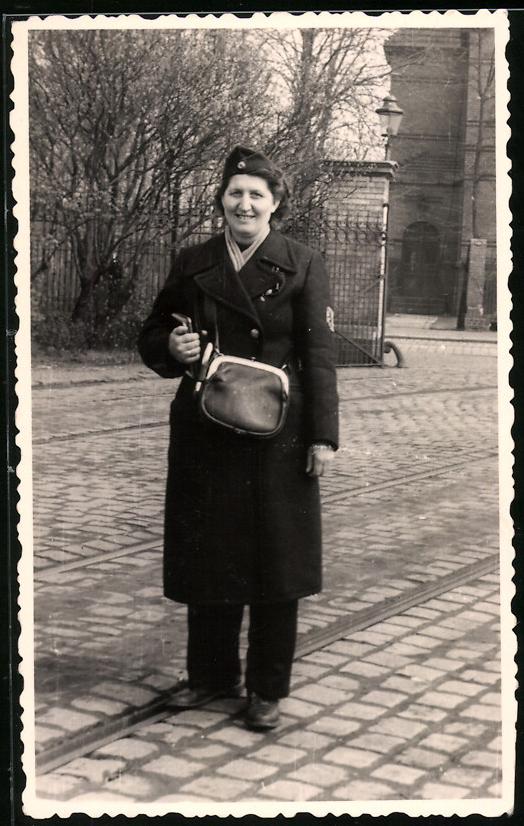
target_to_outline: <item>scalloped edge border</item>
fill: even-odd
[[[287,802],[248,800],[237,803],[197,802],[176,804],[176,813],[187,817],[213,815],[222,817],[254,814],[262,817],[293,816],[303,811],[317,816],[350,814],[379,816],[399,812],[411,816],[480,814],[492,817],[512,811],[516,709],[515,692],[517,685],[514,658],[517,650],[511,602],[515,594],[510,506],[513,498],[511,426],[513,422],[512,393],[508,376],[512,366],[509,277],[511,271],[510,234],[510,163],[505,150],[510,134],[508,123],[508,69],[504,51],[510,36],[506,10],[480,10],[473,14],[463,14],[455,10],[392,12],[371,16],[364,12],[307,12],[297,15],[286,12],[253,12],[249,18],[238,18],[234,13],[160,14],[154,20],[135,14],[97,14],[30,16],[26,19],[11,22],[13,56],[11,67],[14,81],[9,122],[15,138],[12,144],[14,173],[13,190],[18,231],[15,240],[15,285],[17,289],[15,304],[20,326],[16,338],[15,384],[18,404],[14,421],[19,431],[15,442],[22,452],[18,470],[20,504],[18,534],[23,549],[18,568],[21,674],[25,682],[21,696],[24,751],[21,764],[27,781],[22,797],[24,813],[34,818],[67,817],[80,811],[90,816],[160,816],[174,811],[168,802],[159,804],[99,802],[87,803],[81,811],[67,802],[39,799],[35,794],[33,603],[32,487],[29,217],[28,36],[29,30],[118,28],[129,29],[208,28],[212,29],[342,27],[419,28],[494,28],[496,65],[496,181],[498,341],[500,568],[503,724],[503,781],[500,799]]]

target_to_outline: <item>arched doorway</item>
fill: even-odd
[[[425,221],[417,221],[406,227],[402,239],[401,256],[395,272],[391,274],[390,311],[397,312],[428,314],[441,314],[446,312],[447,300],[441,276],[441,248],[440,233],[434,225]]]

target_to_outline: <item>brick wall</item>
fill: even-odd
[[[399,163],[397,178],[391,192],[389,268],[390,310],[401,312],[456,315],[460,296],[464,249],[473,235],[486,238],[490,244],[494,241],[493,207],[495,200],[494,188],[493,101],[488,100],[480,114],[477,91],[479,77],[486,79],[493,36],[491,30],[447,29],[404,30],[393,33],[386,44],[386,56],[392,68],[391,90],[404,112],[400,133],[392,143],[391,157]],[[406,251],[405,236],[406,228],[429,225],[437,231],[440,240],[438,262],[425,259],[421,241],[419,248]],[[476,225],[473,233],[471,197],[474,177],[477,176]],[[479,165],[475,166],[480,115],[483,123]],[[476,40],[480,37],[480,53]]]

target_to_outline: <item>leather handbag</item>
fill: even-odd
[[[195,388],[199,411],[203,419],[237,434],[263,439],[271,438],[278,434],[284,425],[289,405],[289,378],[284,366],[280,368],[255,360],[222,354],[219,345],[219,337],[215,305],[213,312],[216,339],[205,347]]]

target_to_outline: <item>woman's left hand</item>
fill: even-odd
[[[311,476],[316,477],[322,476],[329,467],[335,456],[335,451],[330,445],[317,445],[313,444],[308,448],[307,457],[306,473]]]

